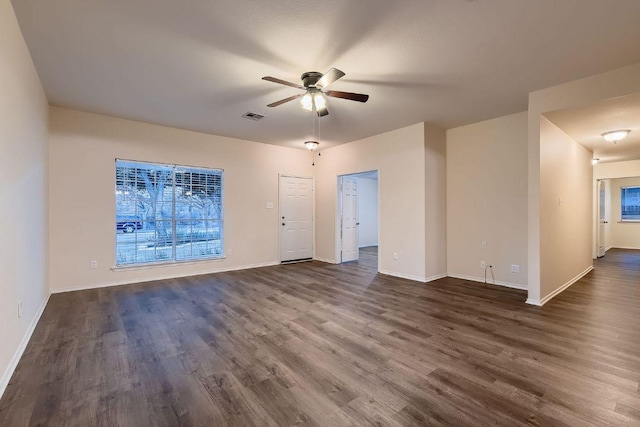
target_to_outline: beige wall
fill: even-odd
[[[540,123],[543,113],[567,108],[583,106],[590,103],[615,97],[640,92],[640,63],[609,72],[593,76],[534,92],[529,94],[528,120],[528,268],[528,303],[537,304],[541,302],[541,253],[543,249],[541,245],[541,236],[546,233],[541,227],[541,169],[542,165],[540,139]],[[594,246],[593,237],[589,247]],[[577,270],[575,274],[581,273]]]
[[[0,183],[0,259],[0,396],[2,395],[27,340],[48,296],[48,289],[46,281],[47,259],[47,116],[48,112],[47,101],[9,1],[0,0]],[[18,300],[23,302],[23,315],[18,319]]]
[[[633,160],[631,161],[605,163],[600,163],[594,166],[594,180],[600,179],[623,178],[640,176],[640,160]]]
[[[610,180],[611,185],[610,192],[611,201],[610,204],[611,214],[609,218],[608,248],[612,247],[617,248],[640,249],[640,223],[636,222],[621,222],[621,187],[630,186],[640,186],[640,176],[634,178],[614,179]]]
[[[593,210],[592,186],[593,180],[592,153],[574,140],[543,116],[540,122],[540,161],[541,169],[540,192],[540,224],[541,234],[540,238],[541,256],[541,304],[545,302],[592,268],[592,227],[594,215]]]
[[[316,219],[316,257],[329,262],[339,262],[339,255],[336,198],[338,175],[374,170],[378,170],[379,200],[380,205],[379,218],[379,267],[381,272],[425,281],[425,216],[424,125],[421,123],[336,147],[324,150],[316,163]],[[393,252],[398,252],[398,260],[393,259]]]
[[[307,151],[245,141],[114,118],[61,108],[51,107],[50,118],[50,281],[52,292],[196,274],[279,263],[278,218],[278,173],[301,176],[313,176],[311,159]],[[116,158],[217,168],[224,168],[224,227],[226,259],[173,265],[113,270],[115,255],[114,162]],[[97,260],[98,268],[90,269],[90,260]],[[274,209],[266,209],[266,202],[274,202]]]
[[[446,172],[446,161],[447,151],[445,130],[429,124],[425,123],[424,128],[425,183],[425,252],[426,256],[425,273],[427,280],[432,280],[446,276],[447,270],[447,239]]]
[[[447,130],[447,258],[448,272],[451,276],[484,281],[484,272],[480,267],[480,261],[484,260],[493,267],[496,283],[526,289],[527,281],[527,113],[523,112],[483,122]],[[520,265],[520,273],[511,273],[511,264]],[[482,248],[482,241],[487,241],[487,248]]]

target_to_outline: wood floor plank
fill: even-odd
[[[40,321],[0,403],[0,426],[288,426],[292,425],[335,426],[386,425],[391,426],[448,425],[640,426],[640,251],[613,249],[595,263],[594,270],[543,307],[526,306],[526,292],[450,278],[424,284],[377,274],[377,249],[362,249],[360,261],[337,265],[309,262],[52,295]]]

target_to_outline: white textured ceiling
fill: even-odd
[[[594,153],[594,157],[599,158],[601,162],[609,162],[640,159],[640,94],[634,94],[603,101],[577,108],[545,113],[546,117],[560,128],[568,135]],[[628,136],[615,144],[605,141],[601,135],[607,131],[626,129],[632,130]]]
[[[263,81],[265,74],[299,83],[300,73],[312,70],[323,72],[333,66],[347,74],[330,89],[371,94],[368,104],[329,98],[330,115],[321,120],[321,149],[423,121],[448,128],[525,110],[530,91],[640,62],[640,0],[330,0],[318,1],[296,0],[180,0],[13,0],[14,9],[51,104],[92,112],[267,143],[298,147],[312,136],[311,114],[301,109],[296,101],[271,109],[266,104],[297,93],[295,89]],[[239,117],[249,111],[267,115],[259,123]]]

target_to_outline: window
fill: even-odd
[[[218,258],[223,256],[223,170],[116,160],[116,266]]]
[[[636,186],[632,187],[621,187],[621,221],[640,221],[640,186]]]

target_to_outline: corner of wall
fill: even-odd
[[[446,131],[438,127],[424,122],[425,192],[425,277],[430,278],[446,275],[447,269],[447,221],[446,150]]]

